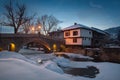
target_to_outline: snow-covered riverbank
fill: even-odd
[[[35,64],[29,63],[32,61],[17,53],[11,52],[4,51],[6,52],[0,52],[0,80],[73,80],[71,79],[70,78],[63,75],[60,75],[60,74],[53,71],[51,71],[48,69],[38,66]],[[34,62],[33,60],[32,62]]]
[[[98,62],[100,63],[90,61],[84,62],[72,61],[63,57],[57,57],[52,54],[32,54],[26,55],[24,56],[18,53],[10,52],[4,51],[6,52],[0,52],[0,72],[0,80],[49,80],[47,79],[52,80],[119,80],[120,78],[119,73],[120,75],[119,69],[120,71],[120,64],[105,62]],[[87,68],[89,66],[93,66],[99,69],[99,74],[97,74],[95,78],[91,78],[80,76],[75,76],[68,74],[64,73],[64,72],[58,65],[65,67],[74,68]],[[89,57],[77,54],[66,53],[64,54],[68,54],[68,56],[74,57],[91,58]],[[36,61],[39,59],[43,60],[43,63],[40,63],[40,64]]]

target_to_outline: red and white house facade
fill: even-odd
[[[92,32],[91,28],[88,27],[84,25],[78,24],[75,23],[75,24],[69,27],[62,29],[64,30],[64,34],[65,44],[68,45],[74,45],[87,46],[91,46],[92,42],[92,36],[93,38],[92,33]]]

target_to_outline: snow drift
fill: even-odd
[[[29,63],[29,60],[27,63],[27,59],[23,56],[17,53],[13,52],[0,52],[0,80],[71,80],[70,78],[66,77],[63,75],[61,75],[57,73],[41,67],[34,64]]]

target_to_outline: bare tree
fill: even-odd
[[[30,28],[35,24],[30,20],[28,21],[22,25],[22,28],[21,28],[23,32],[26,32],[24,33],[28,34],[30,30]]]
[[[61,22],[53,16],[44,15],[40,17],[37,21],[38,25],[41,25],[42,26],[41,31],[44,35],[48,35],[48,33],[52,31],[56,31],[58,27],[57,25]]]
[[[14,28],[14,32],[15,34],[19,31],[18,30],[20,27],[34,17],[30,17],[26,16],[26,6],[23,4],[19,4],[13,5],[12,1],[10,0],[10,2],[9,3],[4,5],[5,10],[6,12],[4,14],[6,18],[2,23],[4,26],[10,26]]]

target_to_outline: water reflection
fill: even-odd
[[[95,78],[98,73],[99,75],[99,69],[95,68],[97,67],[91,66],[86,67],[88,68],[69,68],[61,67],[64,71],[65,73],[70,74],[76,76],[80,76],[92,78]]]

